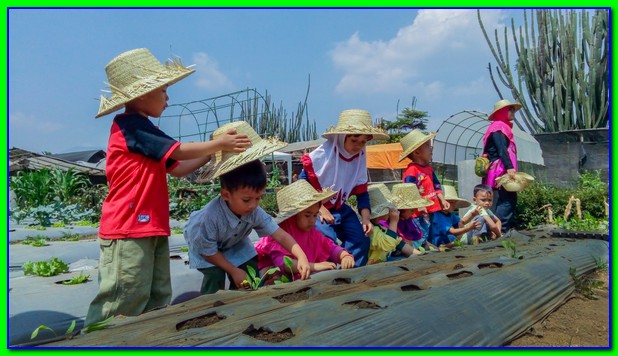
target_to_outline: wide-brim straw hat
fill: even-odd
[[[304,179],[300,179],[283,188],[276,193],[276,198],[279,211],[274,220],[279,223],[299,213],[317,203],[326,201],[338,193],[337,192],[326,188],[319,192],[307,181]]]
[[[224,125],[214,131],[212,135],[213,140],[217,138],[231,130],[235,130],[238,135],[247,135],[252,144],[242,152],[234,152],[218,151],[212,155],[211,160],[203,166],[203,172],[196,181],[199,183],[210,181],[232,170],[245,164],[268,155],[286,146],[288,144],[275,137],[261,138],[247,122],[243,121],[235,121]]]
[[[357,135],[358,134],[373,135],[373,140],[385,140],[389,139],[389,135],[382,129],[373,126],[372,118],[369,112],[365,110],[353,109],[345,110],[340,113],[337,126],[330,126],[322,136],[322,137],[327,138],[332,135],[339,134]]]
[[[403,151],[399,158],[399,162],[400,162],[426,142],[428,141],[437,135],[437,133],[424,134],[421,130],[415,129],[404,136],[400,141]]]
[[[397,208],[393,199],[391,192],[388,188],[384,183],[377,183],[375,184],[370,184],[368,187],[368,192],[370,203],[371,210],[371,214],[370,218],[373,219],[384,215],[389,213],[389,208]]]
[[[398,209],[415,209],[423,207],[431,206],[434,202],[432,200],[422,197],[419,192],[416,184],[412,183],[399,183],[393,185],[391,190],[393,198],[395,204]]]
[[[517,103],[511,103],[508,99],[504,99],[499,101],[494,104],[493,112],[488,116],[488,120],[493,120],[493,115],[498,111],[506,107],[511,107],[516,111],[517,111],[522,108],[522,104],[515,102]]]
[[[471,204],[468,200],[458,197],[458,195],[455,187],[448,185],[442,185],[442,188],[444,199],[451,202],[455,202],[455,209],[466,208],[470,206]]]
[[[516,172],[514,180],[509,178],[508,174],[505,174],[495,179],[498,187],[502,187],[506,190],[512,192],[520,192],[533,182],[535,179],[534,177],[524,172]]]
[[[139,48],[122,53],[113,59],[106,65],[105,69],[111,94],[109,98],[101,96],[99,109],[96,118],[109,114],[120,109],[128,102],[162,87],[173,84],[195,72],[192,68],[183,66],[180,60],[176,58],[170,62],[166,61],[165,66],[155,58],[147,48]]]

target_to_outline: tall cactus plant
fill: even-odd
[[[608,9],[595,10],[592,15],[590,10],[554,10],[540,9],[532,11],[529,24],[526,10],[524,10],[524,25],[516,31],[513,18],[511,21],[511,30],[517,56],[516,67],[517,83],[509,61],[508,28],[504,29],[503,52],[498,33],[495,29],[495,45],[490,40],[481,19],[480,11],[477,11],[478,20],[486,40],[497,63],[496,70],[499,81],[510,91],[513,98],[523,104],[521,116],[524,125],[531,133],[550,132],[606,127],[608,123],[609,97],[608,89],[609,79],[608,54],[609,50],[608,19]],[[497,84],[490,64],[488,68],[494,87],[502,100],[503,96]],[[518,120],[517,125],[523,129]]]

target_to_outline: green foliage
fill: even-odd
[[[265,210],[268,214],[272,216],[276,216],[278,212],[278,207],[276,199],[276,193],[274,192],[270,192],[266,191],[263,195],[259,203],[260,207]]]
[[[242,282],[249,286],[252,290],[256,290],[263,285],[263,280],[264,282],[265,277],[276,272],[281,270],[277,267],[273,267],[269,269],[265,272],[264,276],[260,278],[258,272],[251,266],[247,264],[247,279]]]
[[[27,218],[34,220],[35,224],[45,227],[46,226],[51,226],[55,224],[69,225],[71,221],[86,220],[98,220],[99,217],[96,212],[90,209],[86,209],[78,203],[69,205],[67,205],[59,200],[47,205],[40,205],[35,207],[27,208],[12,213],[11,217],[17,220],[15,215],[19,215],[19,220],[23,220]]]
[[[609,13],[608,9],[588,10],[565,10],[538,9],[532,10],[529,23],[526,9],[524,13],[524,24],[516,31],[513,18],[510,25],[517,58],[516,66],[511,66],[509,62],[510,55],[509,51],[508,28],[504,28],[504,38],[501,45],[497,28],[495,32],[495,47],[490,40],[481,20],[480,11],[477,12],[480,26],[491,51],[497,63],[496,70],[499,80],[523,106],[520,112],[527,129],[530,133],[563,131],[606,127],[608,122],[609,94]],[[489,66],[489,73],[499,97],[503,98],[492,72],[493,67]]]
[[[535,181],[517,196],[516,217],[515,223],[518,228],[529,228],[546,223],[547,216],[541,207],[551,204],[556,224],[567,229],[591,231],[607,231],[607,218],[605,214],[605,203],[608,199],[608,185],[600,179],[600,171],[587,171],[578,176],[575,189],[559,187]],[[572,195],[581,200],[582,220],[574,216],[573,211],[571,217],[565,222],[563,217],[566,205]]]
[[[216,183],[196,184],[185,178],[179,178],[168,176],[168,190],[170,205],[170,217],[179,220],[187,220],[191,212],[201,209],[209,202],[218,196],[220,191],[220,185]]]
[[[23,272],[24,270],[24,275],[35,275],[44,277],[48,277],[57,275],[68,271],[69,267],[66,263],[56,257],[52,257],[51,261],[39,261],[33,262],[29,261],[25,262],[22,266]]]
[[[91,324],[82,330],[82,333],[89,333],[95,331],[104,329],[110,326],[110,324],[113,320],[114,318],[113,316],[109,317],[109,318],[99,322]]]
[[[30,245],[34,247],[42,247],[47,245],[48,241],[48,240],[38,235],[34,237],[27,236],[26,239],[21,242],[22,244],[26,245]]]
[[[71,280],[65,281],[62,282],[63,285],[72,285],[81,284],[87,282],[89,279],[90,275],[85,275],[82,273],[80,273],[80,275],[73,278]]]
[[[289,272],[291,276],[293,282],[294,280],[294,265],[292,259],[288,256],[284,256],[284,263],[285,269],[289,271]]]
[[[516,244],[513,240],[507,239],[504,240],[502,240],[502,245],[504,248],[509,254],[508,256],[511,258],[519,259],[523,257],[517,253],[517,248]]]
[[[268,181],[267,184],[267,188],[273,189],[276,188],[281,187],[282,183],[281,182],[281,178],[279,168],[275,165],[277,164],[273,164],[272,167],[272,171],[271,176]]]
[[[54,330],[44,325],[41,325],[35,329],[32,333],[31,336],[31,340],[36,338],[38,335],[40,330],[48,330],[52,332],[55,336],[58,336]],[[76,320],[73,320],[70,326],[65,333],[65,335],[68,335],[72,333],[76,325]]]
[[[600,289],[604,287],[604,282],[599,280],[590,279],[585,276],[578,277],[575,268],[570,268],[569,273],[574,282],[574,286],[576,291],[584,296],[589,299],[599,299],[595,294],[595,289]]]
[[[390,137],[389,142],[394,143],[399,142],[401,138],[411,131],[417,129],[422,131],[426,130],[426,126],[428,121],[428,113],[425,111],[416,110],[416,97],[413,97],[411,107],[404,108],[394,121],[391,121],[382,119],[378,126],[386,130]]]
[[[16,199],[18,206],[22,209],[51,204],[55,201],[60,201],[68,203],[74,203],[77,197],[86,191],[90,184],[86,176],[71,169],[65,171],[58,169],[42,169],[34,171],[19,171],[16,176],[10,178],[10,187],[16,195]]]
[[[175,226],[176,227],[171,227],[171,233],[175,235],[177,234],[181,234],[182,235],[184,231],[183,228]]]

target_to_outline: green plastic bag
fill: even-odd
[[[483,154],[483,155],[476,158],[475,161],[475,174],[480,177],[486,177],[490,163],[489,159],[488,159],[486,154]]]

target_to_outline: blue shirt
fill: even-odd
[[[219,250],[231,264],[237,267],[257,255],[256,249],[248,236],[254,228],[260,237],[272,235],[279,227],[271,216],[258,206],[251,214],[238,217],[231,211],[223,198],[219,196],[211,201],[204,208],[191,213],[184,230],[184,236],[189,248],[189,267],[199,269],[213,267],[214,265],[206,261],[204,256],[214,256]]]
[[[458,226],[460,219],[458,215],[454,213],[445,213],[441,211],[433,212],[432,220],[431,233],[430,241],[449,241],[451,240],[446,237],[451,233],[448,232],[451,227],[458,228]]]

